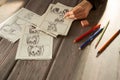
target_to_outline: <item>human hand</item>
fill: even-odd
[[[89,1],[85,0],[84,0],[76,6],[71,10],[64,15],[64,18],[75,19],[73,20],[79,19],[83,19],[87,17],[89,13],[89,12],[92,8],[93,7],[91,3]]]
[[[0,6],[4,4],[4,3],[8,1],[6,0],[0,0]]]

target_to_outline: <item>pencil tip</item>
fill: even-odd
[[[98,44],[96,44],[95,46],[95,50],[97,48]]]
[[[99,57],[100,56],[100,52],[98,50],[96,57]]]
[[[79,49],[80,50],[81,50],[80,46]]]
[[[100,54],[102,52],[98,51],[97,54]]]
[[[99,54],[97,53],[96,57],[99,57]]]

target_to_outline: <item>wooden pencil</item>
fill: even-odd
[[[107,47],[107,45],[108,47],[110,43],[119,35],[120,31],[120,29],[107,41],[100,49],[99,48],[98,54],[103,52]]]
[[[104,34],[108,26],[110,21],[109,20],[106,26],[105,26],[97,42],[95,46],[95,49],[97,47]]]

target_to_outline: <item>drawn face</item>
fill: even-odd
[[[28,48],[29,56],[38,56],[42,55],[43,51],[43,46],[39,46],[35,45],[37,46],[29,46]]]
[[[56,14],[60,13],[59,12],[59,8],[54,8],[50,11]]]
[[[70,11],[68,9],[60,10],[60,8],[53,8],[51,11],[51,12],[59,15],[60,16],[64,16],[66,12]]]
[[[63,10],[63,14],[64,16],[66,12],[69,12],[69,9],[65,9]]]
[[[14,35],[16,31],[13,27],[12,29],[9,25],[4,25],[2,29],[1,28],[1,32],[7,33],[13,35]]]
[[[38,29],[37,31],[36,27],[32,26],[30,26],[29,31],[29,33],[38,33]]]
[[[59,17],[55,19],[55,22],[58,23],[63,23],[64,21],[63,17]]]
[[[40,40],[39,35],[35,34],[37,35],[29,35],[27,38],[27,44],[30,45],[35,45],[39,43],[39,38]]]
[[[53,31],[57,31],[56,24],[57,26],[57,24],[50,22],[48,26],[48,29],[46,30]]]
[[[68,9],[61,10],[58,8],[54,8],[50,11],[53,13],[57,14],[58,16],[54,21],[57,23],[63,23],[64,22],[64,18],[62,17],[66,14],[65,13],[69,11]]]

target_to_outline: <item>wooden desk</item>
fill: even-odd
[[[53,56],[52,60],[24,60],[19,60],[15,61],[15,57],[19,41],[13,44],[2,38],[0,38],[0,80],[119,80],[120,78],[120,68],[119,70],[120,64],[119,65],[120,57],[119,53],[120,47],[120,45],[119,40],[120,42],[120,37],[119,35],[106,50],[97,59],[96,56],[97,51],[102,44],[118,29],[120,24],[118,19],[117,21],[115,20],[120,18],[119,13],[120,8],[119,3],[118,5],[119,0],[113,0],[116,1],[112,3],[112,0],[109,0],[106,10],[103,16],[102,15],[104,11],[105,5],[106,4],[101,5],[99,9],[91,12],[88,18],[91,24],[91,27],[83,28],[81,27],[80,22],[81,21],[74,21],[72,25],[68,35],[65,37],[61,37],[61,36],[54,40],[53,52]],[[105,23],[110,19],[111,22],[100,44],[96,50],[94,46],[96,42],[96,40],[95,40],[83,50],[78,50],[79,45],[84,42],[87,38],[84,39],[78,43],[74,44],[73,43],[74,38],[78,36],[89,29],[94,25],[99,22],[103,25],[107,24]],[[74,6],[79,2],[81,1],[77,0],[13,0],[13,2],[16,1],[24,1],[23,3],[18,6],[15,6],[16,9],[13,8],[13,11],[8,14],[6,11],[6,15],[10,15],[22,6],[27,7],[25,8],[29,9],[38,14],[41,15],[45,12],[51,2],[52,3],[60,2],[62,3],[69,6]],[[1,18],[1,21],[5,20],[8,16],[6,17]]]

